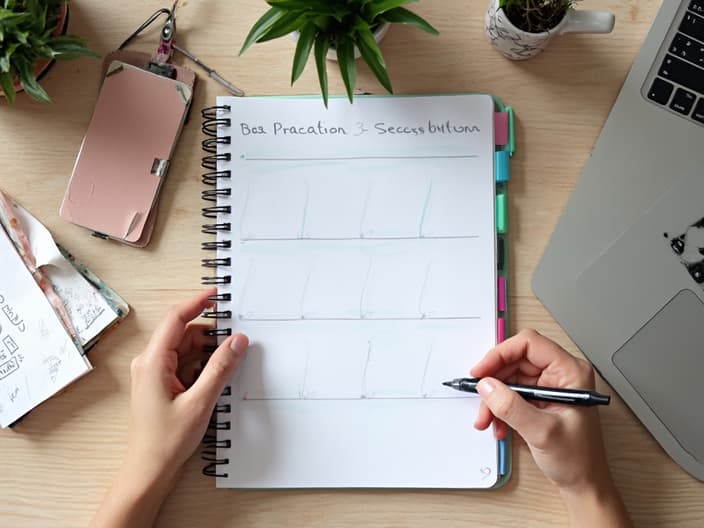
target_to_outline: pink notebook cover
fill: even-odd
[[[192,89],[188,85],[115,60],[109,67],[60,209],[60,216],[68,221],[118,240],[135,245],[146,245],[154,222],[148,222],[152,208],[156,205],[157,197],[192,98]]]

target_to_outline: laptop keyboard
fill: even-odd
[[[704,0],[692,0],[672,41],[658,71],[658,75],[652,83],[647,95],[649,99],[695,121],[704,124]]]

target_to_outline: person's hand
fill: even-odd
[[[147,526],[151,524],[163,500],[173,487],[185,462],[197,448],[205,433],[214,407],[222,391],[244,357],[248,344],[248,338],[241,334],[227,337],[208,360],[203,350],[205,346],[216,344],[215,338],[205,336],[204,331],[211,326],[189,323],[212,304],[207,297],[215,293],[214,289],[202,293],[170,310],[153,334],[144,352],[133,359],[131,366],[131,402],[127,451],[123,465],[94,522],[94,526]]]
[[[528,402],[501,382],[564,388],[594,389],[595,383],[593,370],[587,362],[571,355],[554,342],[533,331],[523,331],[493,348],[471,371],[473,377],[484,378],[477,386],[483,400],[474,426],[479,429],[486,429],[493,421],[496,436],[500,439],[507,435],[507,423],[525,440],[537,464],[549,480],[561,488],[576,487],[586,481],[599,479],[606,466],[599,418],[595,408],[580,408],[570,405],[540,402]]]
[[[628,526],[629,522],[612,481],[606,459],[597,409],[545,402],[528,402],[506,386],[503,382],[564,388],[572,388],[593,390],[595,386],[594,372],[589,363],[571,355],[554,342],[532,330],[525,330],[494,347],[471,371],[472,377],[483,378],[477,386],[482,402],[475,424],[476,429],[484,430],[493,423],[496,437],[500,439],[506,437],[509,425],[525,440],[537,465],[549,480],[556,485],[565,499],[573,521],[580,519],[575,526],[615,526]],[[589,516],[595,512],[605,514],[600,517]],[[588,519],[597,523],[588,525]]]

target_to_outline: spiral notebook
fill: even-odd
[[[203,243],[203,250],[216,253],[202,263],[215,271],[203,283],[218,285],[217,308],[209,315],[219,322],[212,333],[223,338],[233,332],[245,332],[252,342],[247,357],[217,406],[213,434],[206,437],[205,473],[217,477],[217,487],[256,488],[489,488],[506,481],[511,452],[488,431],[478,433],[472,426],[480,399],[445,388],[441,381],[463,376],[503,336],[507,312],[504,245],[508,159],[512,144],[510,113],[489,95],[358,96],[352,106],[343,98],[332,98],[327,110],[318,98],[219,97],[216,106],[203,111],[205,185],[204,232],[216,237]]]

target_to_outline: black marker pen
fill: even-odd
[[[610,396],[601,394],[594,391],[574,389],[556,388],[515,384],[505,384],[511,389],[517,392],[526,400],[532,400],[585,406],[606,405],[610,404]],[[443,382],[444,385],[463,392],[477,393],[476,387],[481,378],[459,378],[451,381]]]

